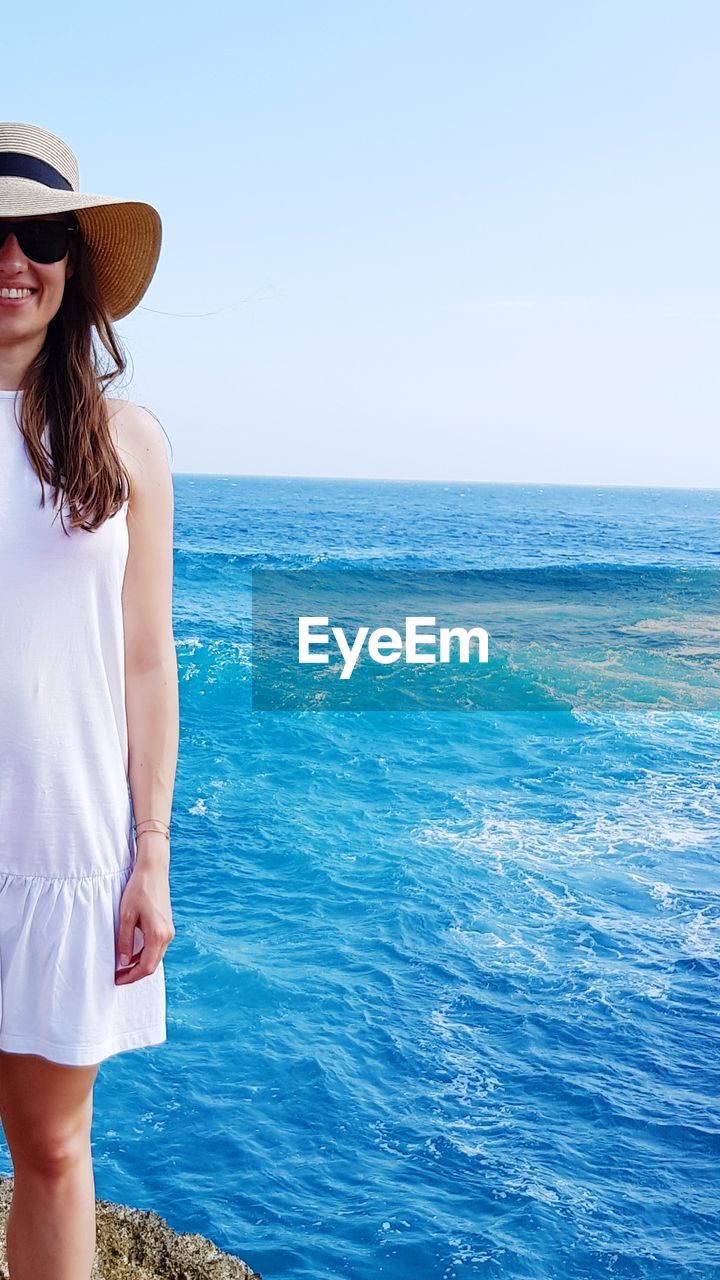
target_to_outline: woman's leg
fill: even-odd
[[[95,1190],[90,1141],[94,1083],[99,1066],[70,1067],[57,1064],[39,1056],[0,1051],[0,1117],[13,1163],[14,1187],[7,1227],[7,1255],[11,1280],[89,1280],[95,1253]]]

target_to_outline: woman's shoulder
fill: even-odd
[[[146,483],[151,485],[170,471],[165,445],[165,438],[161,425],[151,412],[139,405],[125,400],[106,397],[111,435],[120,457],[130,474],[133,490]]]
[[[147,409],[130,401],[105,397],[111,431],[115,442],[123,447],[143,445],[147,448],[162,436],[162,430],[158,421]]]

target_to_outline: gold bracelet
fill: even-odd
[[[164,834],[169,840],[169,833],[170,829],[168,824],[156,819],[148,819],[139,824],[134,822],[133,825],[136,837],[145,832],[140,828],[148,830],[158,830],[160,827],[160,833]],[[158,823],[157,827],[150,826],[151,823]]]
[[[155,834],[159,834],[163,835],[165,839],[169,842],[170,838],[169,832],[158,831],[158,830],[151,828],[147,828],[147,829],[136,833],[136,840],[140,838],[142,835],[151,833]]]

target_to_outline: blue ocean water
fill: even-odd
[[[201,1232],[246,1260],[267,1280],[471,1280],[667,1280],[720,1277],[718,1166],[720,1147],[718,719],[712,706],[645,710],[596,707],[571,715],[253,713],[250,698],[250,572],[253,567],[367,567],[419,570],[625,565],[697,571],[720,568],[720,492],[176,476],[175,630],[180,665],[182,742],[175,797],[171,884],[177,935],[166,957],[169,1040],[163,1047],[120,1055],[103,1064],[96,1089],[93,1136],[97,1195],[159,1211],[177,1230]],[[687,616],[688,641],[717,667],[720,624],[694,602]]]

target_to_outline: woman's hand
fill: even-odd
[[[142,839],[142,849],[137,851],[135,866],[123,892],[120,907],[120,923],[117,940],[115,985],[127,985],[153,973],[157,968],[175,934],[170,899],[168,842],[161,832],[145,832]],[[139,952],[132,953],[135,927],[143,933],[144,944]]]

